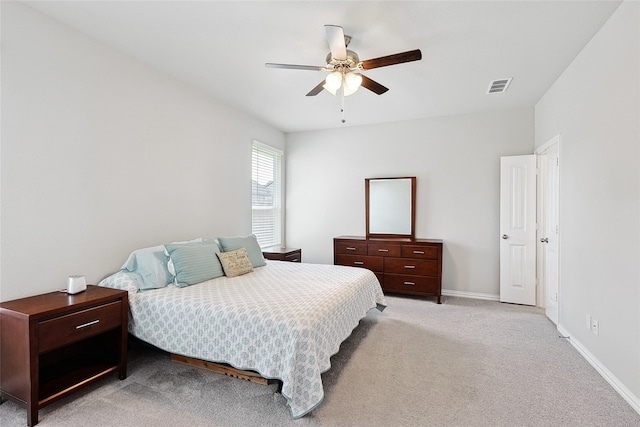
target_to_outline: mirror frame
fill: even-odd
[[[416,184],[416,176],[412,177],[398,177],[376,178],[365,178],[365,202],[366,224],[366,238],[408,238],[414,241],[415,237],[415,228]],[[396,179],[409,179],[411,183],[411,207],[410,205],[411,213],[411,230],[410,234],[370,233],[370,182],[378,180],[393,180]]]

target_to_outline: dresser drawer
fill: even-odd
[[[383,243],[373,243],[369,242],[368,247],[368,255],[383,256],[391,256],[396,257],[401,256],[401,249],[400,245],[395,245]]]
[[[366,268],[375,272],[383,272],[383,262],[384,258],[380,257],[369,256],[347,255],[336,255],[336,264],[340,265],[360,267]]]
[[[417,276],[394,274],[385,274],[384,285],[385,290],[392,291],[400,291],[404,293],[415,293],[440,295],[440,284],[438,278],[434,277]]]
[[[403,257],[410,258],[433,259],[438,259],[439,247],[435,246],[404,245],[402,246],[401,255]]]
[[[347,241],[335,241],[335,253],[338,254],[364,255],[367,255],[367,242]]]
[[[120,327],[122,323],[122,301],[116,301],[111,303],[94,307],[52,319],[43,321],[39,323],[39,352],[42,353],[101,333],[117,327]]]
[[[435,260],[400,258],[384,258],[384,272],[389,273],[406,274],[417,275],[438,276],[438,269],[439,263]]]

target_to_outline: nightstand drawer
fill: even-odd
[[[42,353],[98,334],[121,326],[122,322],[122,301],[116,301],[109,303],[41,322],[39,324],[39,352]]]
[[[301,263],[302,253],[301,255],[302,249],[298,248],[289,248],[278,246],[274,246],[272,247],[264,248],[262,252],[264,258],[268,260],[279,261],[284,261]]]
[[[299,250],[284,255],[283,261],[296,262],[300,263],[301,261],[301,251]]]

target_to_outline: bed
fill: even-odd
[[[139,271],[125,268],[101,281],[99,285],[128,291],[130,308],[129,330],[132,335],[170,353],[206,361],[224,363],[241,370],[254,371],[264,378],[281,380],[282,394],[286,399],[293,418],[302,417],[319,405],[324,396],[321,374],[330,368],[330,357],[338,352],[340,346],[371,308],[383,310],[386,304],[379,282],[371,271],[360,268],[329,265],[267,261],[256,255],[254,247],[252,258],[258,265],[245,274],[236,275],[216,274],[215,278],[188,285],[179,283],[170,271],[166,285],[155,288],[146,287]],[[230,253],[241,252],[244,248],[232,249],[246,240],[227,248]],[[164,267],[163,257],[156,254],[159,271]],[[168,255],[166,259],[177,259]]]

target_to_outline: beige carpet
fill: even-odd
[[[372,310],[332,359],[332,368],[323,375],[325,398],[318,408],[302,419],[292,420],[284,399],[277,391],[277,385],[264,386],[171,362],[167,354],[135,341],[131,344],[128,379],[120,381],[114,376],[40,411],[40,426],[218,426],[222,427],[241,426],[640,426],[640,417],[558,333],[540,309],[485,301],[447,297],[440,306],[431,299],[388,297],[388,308],[382,313]],[[0,405],[0,424],[4,427],[26,425],[26,411],[10,402]]]

